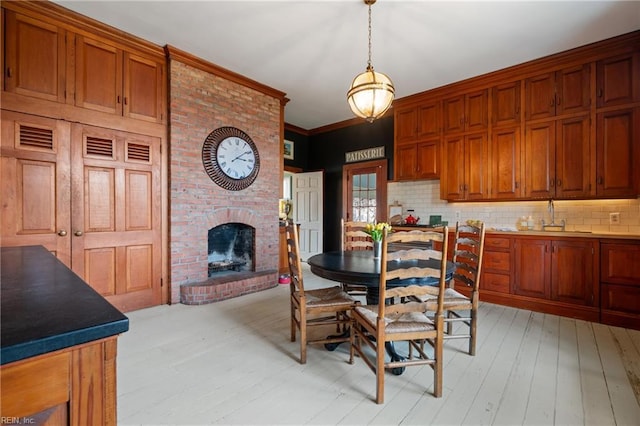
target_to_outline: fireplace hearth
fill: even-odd
[[[255,229],[248,225],[240,223],[227,223],[215,227],[208,230],[208,277],[214,277],[225,274],[249,271],[254,271],[255,233]]]

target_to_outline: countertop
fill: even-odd
[[[579,238],[617,239],[640,240],[640,234],[622,233],[609,232],[561,231],[523,230],[525,231],[511,230],[498,230],[490,228],[487,228],[486,233],[510,236],[516,235],[525,236],[537,236]],[[392,225],[392,229],[400,230],[423,229],[433,228],[431,226],[419,224],[421,225]],[[455,222],[453,225],[449,225],[449,232],[455,232]]]
[[[0,319],[0,364],[4,364],[126,332],[129,327],[129,319],[42,246],[26,246],[24,247],[0,247],[0,290],[1,294]]]

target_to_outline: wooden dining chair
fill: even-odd
[[[365,231],[367,222],[346,221],[341,217],[341,250],[344,251],[367,250],[373,250],[373,241],[369,235]],[[366,296],[367,292],[367,288],[366,286],[343,283],[342,284],[344,291],[353,296]]]
[[[468,355],[475,355],[476,349],[479,294],[479,289],[482,263],[484,248],[485,230],[484,224],[472,225],[457,223],[454,241],[453,258],[456,268],[452,279],[444,294],[444,303],[446,331],[444,339],[469,339]],[[427,305],[429,311],[436,312],[438,308],[438,301],[433,295],[426,295],[421,298]],[[454,331],[454,323],[463,323],[462,331]]]
[[[434,395],[441,398],[443,382],[443,357],[444,313],[443,305],[446,273],[447,227],[442,232],[417,230],[389,233],[383,233],[378,305],[357,306],[353,311],[354,325],[352,329],[353,340],[350,358],[351,363],[356,353],[370,368],[376,374],[376,402],[380,404],[384,402],[384,390],[385,370],[426,364],[431,366],[434,372]],[[392,342],[407,341],[409,346],[409,358],[385,360],[385,346]],[[437,297],[439,308],[433,319],[426,315],[427,303],[414,300],[428,294]],[[438,285],[413,285],[399,286],[397,280],[408,281],[420,281],[429,280]],[[428,355],[424,349],[425,341],[433,347],[433,355]],[[388,250],[389,245],[395,243],[410,243],[408,246],[397,245],[392,252]],[[375,354],[363,349],[364,345],[371,348]],[[389,299],[395,299],[397,303],[389,304]],[[429,243],[416,245],[412,243]],[[414,350],[418,356],[413,356]]]
[[[305,290],[299,250],[298,227],[290,222],[286,222],[285,230],[290,278],[291,342],[296,341],[297,330],[300,334],[300,363],[305,365],[307,357],[307,344],[312,343],[334,343],[351,342],[351,337],[348,328],[352,322],[351,310],[360,303],[343,291],[340,286],[309,290]],[[332,336],[311,339],[308,335],[308,329],[312,327],[326,326],[335,325],[340,334]]]

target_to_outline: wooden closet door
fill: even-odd
[[[72,127],[72,212],[73,270],[118,308],[127,311],[159,304],[161,300],[160,286],[161,268],[160,140],[158,138],[75,124]]]
[[[3,110],[1,128],[2,133],[0,166],[1,174],[1,181],[0,185],[2,197],[0,238],[3,246],[41,245],[52,252],[66,265],[71,267],[70,196],[70,177],[69,146],[70,128],[68,123],[40,117],[16,113]]]

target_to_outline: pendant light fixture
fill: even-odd
[[[387,75],[374,71],[371,60],[371,6],[377,0],[363,0],[368,7],[368,59],[366,71],[355,77],[347,94],[347,99],[350,107],[354,114],[365,119],[370,122],[382,116],[390,107],[394,98],[394,87],[392,82]]]

